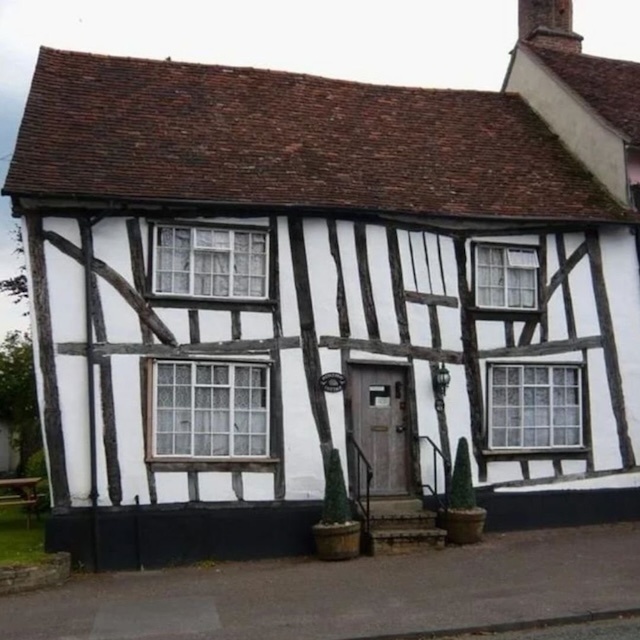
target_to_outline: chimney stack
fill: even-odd
[[[583,37],[573,32],[573,11],[572,0],[519,0],[519,41],[534,45],[566,52],[581,53]]]

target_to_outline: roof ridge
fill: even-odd
[[[563,56],[567,58],[576,57],[583,59],[587,58],[590,59],[603,60],[609,62],[614,62],[633,66],[640,67],[640,61],[636,61],[593,54],[581,52],[562,51],[538,45],[532,43],[522,42],[523,45],[531,49],[535,52],[543,51],[544,52],[548,52],[552,55],[556,55]]]
[[[253,72],[261,74],[305,78],[344,85],[384,88],[388,88],[392,90],[402,90],[439,93],[450,93],[499,96],[504,94],[500,91],[435,87],[428,87],[417,85],[397,85],[350,79],[337,78],[304,72],[261,67],[230,65],[214,63],[139,57],[60,49],[44,46],[40,46],[40,55],[57,54],[104,60],[127,61],[141,64],[158,65],[168,64],[186,67],[199,67],[219,70],[223,72]]]

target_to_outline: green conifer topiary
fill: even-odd
[[[339,452],[337,449],[333,449],[330,454],[326,478],[323,512],[321,522],[324,524],[343,524],[352,520],[351,510],[346,491],[345,484]]]
[[[467,438],[461,437],[458,442],[451,485],[451,490],[449,504],[450,509],[472,509],[476,507],[476,500],[475,493],[472,482],[470,458]]]

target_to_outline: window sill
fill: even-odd
[[[590,448],[586,447],[569,447],[566,448],[522,449],[502,449],[496,450],[486,449],[482,450],[482,456],[486,459],[491,459],[509,461],[514,461],[536,459],[552,459],[556,458],[569,459],[584,459],[590,454]]]
[[[263,311],[271,312],[277,306],[277,302],[271,299],[233,298],[216,298],[189,296],[148,294],[145,297],[152,307],[183,308],[208,309],[216,310]]]
[[[505,309],[496,308],[474,307],[469,307],[468,312],[472,318],[480,320],[488,320],[507,321],[509,320],[516,321],[539,320],[543,312],[539,309],[533,310],[526,310],[503,308]]]
[[[155,458],[148,458],[146,461],[152,471],[161,472],[182,472],[197,471],[204,472],[208,471],[223,472],[241,471],[248,472],[260,472],[273,473],[280,462],[280,458],[246,458],[238,457],[234,458],[199,459],[187,458],[173,458],[169,459]]]

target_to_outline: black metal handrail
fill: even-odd
[[[354,462],[355,474],[355,501],[363,513],[365,521],[365,532],[368,533],[370,529],[370,487],[373,476],[373,468],[352,433],[348,434],[348,442],[352,445],[355,456]],[[365,501],[363,504],[361,485],[363,465],[366,472],[366,482]]]
[[[451,478],[452,465],[450,460],[430,437],[425,435],[421,435],[419,440],[425,440],[431,445],[433,452],[433,474],[434,479],[433,484],[423,484],[422,486],[430,491],[433,496],[437,499],[440,506],[446,510],[448,509]],[[442,459],[445,486],[444,491],[444,499],[440,500],[438,488],[438,458]]]

